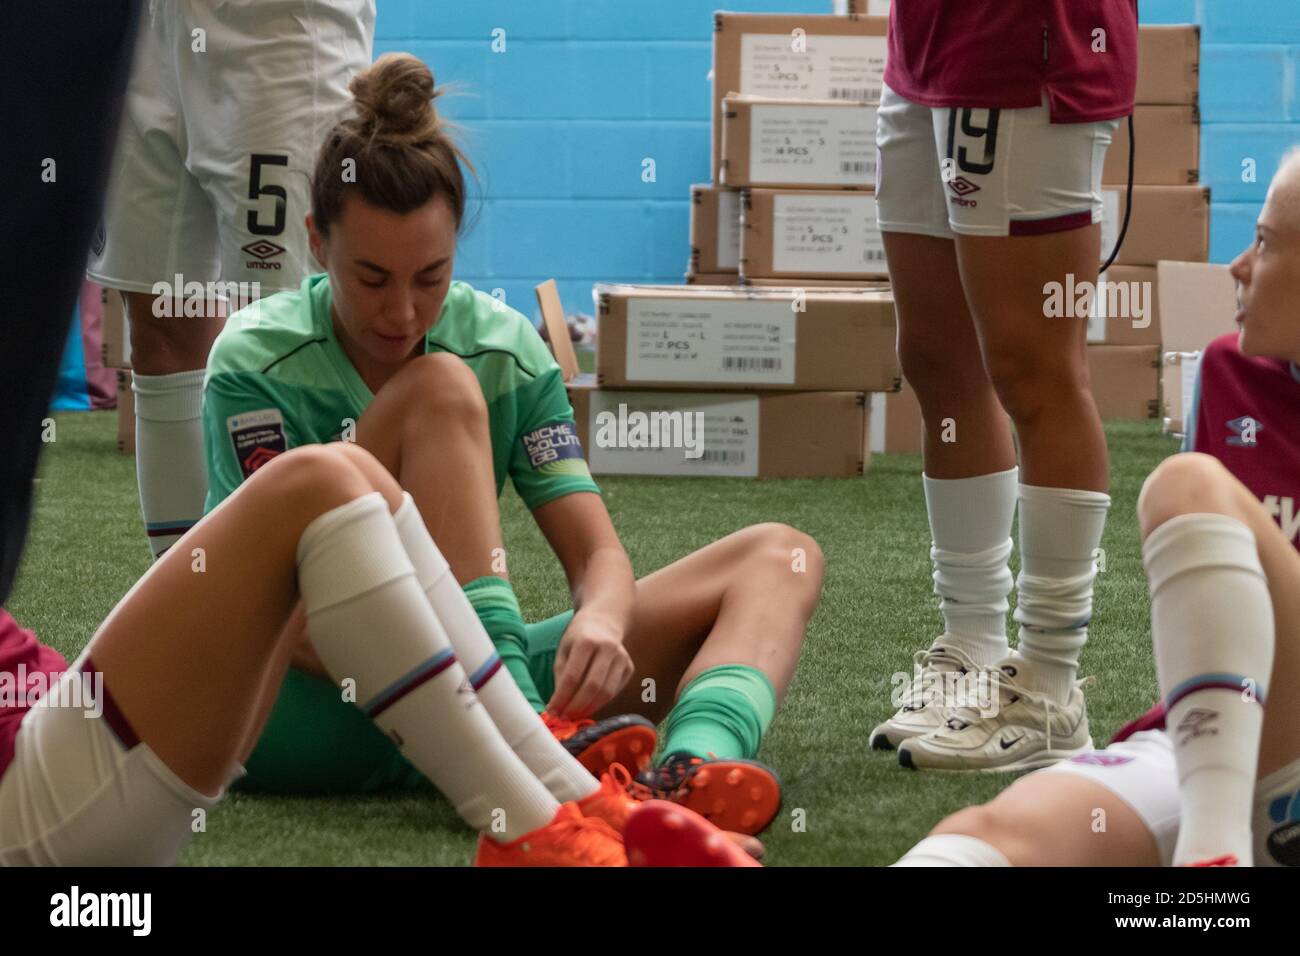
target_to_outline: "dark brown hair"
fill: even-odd
[[[460,163],[473,172],[473,167],[449,135],[447,124],[439,118],[432,101],[445,91],[435,87],[433,74],[425,63],[408,53],[387,53],[351,80],[349,86],[354,98],[353,112],[330,130],[317,158],[311,189],[311,207],[317,229],[324,235],[341,213],[343,202],[351,190],[371,204],[401,215],[421,207],[437,195],[444,196],[450,204],[458,231],[466,208],[466,186]],[[355,182],[344,181],[344,161],[354,160]]]

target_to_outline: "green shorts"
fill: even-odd
[[[337,686],[326,680],[290,668],[261,737],[247,764],[248,775],[236,784],[239,790],[296,795],[358,793],[432,788],[427,779],[401,755],[395,744],[352,704],[344,701]],[[526,645],[530,671],[543,701],[551,697],[554,687],[554,660],[561,639],[574,612],[568,611],[526,627]]]

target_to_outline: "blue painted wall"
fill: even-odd
[[[544,278],[555,277],[567,310],[592,313],[591,286],[596,281],[680,282],[688,263],[689,185],[709,180],[712,15],[715,9],[831,13],[831,0],[740,0],[733,4],[711,0],[379,0],[375,54],[405,49],[428,62],[438,82],[453,84],[457,93],[438,100],[439,109],[461,127],[459,139],[480,174],[485,200],[460,245],[457,276],[485,290],[504,289],[507,303],[532,316],[536,311],[533,287]],[[655,182],[643,180],[643,160],[654,159]],[[495,30],[504,31],[504,52],[492,51]]]
[[[462,126],[461,141],[480,172],[485,200],[461,244],[457,275],[483,289],[503,289],[508,303],[528,314],[535,313],[534,284],[553,275],[568,310],[590,312],[593,281],[680,282],[688,257],[688,186],[709,179],[709,125],[712,12],[719,7],[766,12],[831,12],[830,0],[514,0],[380,0],[375,54],[405,49],[429,62],[439,82],[451,82],[458,92],[438,102],[444,113]],[[1199,23],[1202,27],[1202,181],[1212,186],[1212,260],[1226,263],[1252,239],[1253,223],[1278,160],[1287,146],[1300,141],[1300,0],[1139,0],[1143,23]],[[1242,162],[1256,160],[1256,182],[1242,181]],[[642,177],[646,158],[655,160],[655,182]]]
[[[1197,23],[1201,25],[1201,181],[1211,187],[1211,261],[1228,262],[1253,240],[1255,220],[1280,157],[1289,146],[1300,141],[1300,0],[1138,0],[1143,23]],[[1243,163],[1253,159],[1256,169],[1255,182],[1243,181]]]

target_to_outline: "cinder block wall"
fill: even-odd
[[[407,49],[430,64],[439,82],[451,82],[459,92],[439,102],[447,116],[462,125],[461,140],[478,169],[486,197],[461,244],[457,276],[488,290],[501,289],[508,303],[530,315],[536,312],[532,286],[554,275],[567,310],[591,312],[590,285],[595,281],[679,282],[688,260],[688,186],[709,177],[709,115],[712,12],[719,7],[760,12],[831,12],[834,0],[537,0],[380,0],[375,53]],[[1300,0],[1139,0],[1143,23],[1199,23],[1202,28],[1202,181],[1213,188],[1211,258],[1226,263],[1248,242],[1269,181],[1285,148],[1300,141]],[[1253,160],[1255,180],[1242,176]]]
[[[375,53],[405,49],[429,63],[438,82],[455,83],[459,94],[438,101],[446,115],[462,126],[461,141],[478,170],[486,197],[474,224],[461,240],[457,276],[486,290],[503,289],[507,303],[532,316],[535,312],[534,284],[555,276],[567,311],[592,312],[590,288],[594,281],[679,282],[687,267],[689,185],[709,179],[712,14],[716,9],[733,7],[761,12],[830,12],[830,0],[746,0],[732,4],[710,0],[379,0]]]

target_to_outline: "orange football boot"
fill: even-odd
[[[564,803],[550,824],[535,830],[510,843],[501,844],[481,834],[474,864],[478,867],[626,867],[627,861],[621,839],[604,821],[596,817],[585,817],[575,803]]]
[[[587,770],[598,778],[616,762],[639,771],[648,765],[658,743],[654,724],[645,718],[634,714],[621,715],[598,720],[588,719],[573,720],[543,712],[541,716],[548,729]]]
[[[782,805],[782,784],[774,770],[759,762],[741,759],[703,759],[686,754],[673,754],[657,767],[645,770],[635,780],[632,787],[633,796],[643,800],[661,799],[689,808],[722,830],[752,835],[762,832],[776,816]]]
[[[617,833],[621,835],[625,832],[628,819],[643,803],[633,793],[646,793],[645,788],[636,786],[630,773],[623,765],[615,763],[600,778],[600,786],[598,790],[577,802],[577,806],[585,816],[596,817],[603,820]],[[726,837],[754,859],[761,859],[764,853],[763,844],[753,836],[737,832],[723,831]]]

